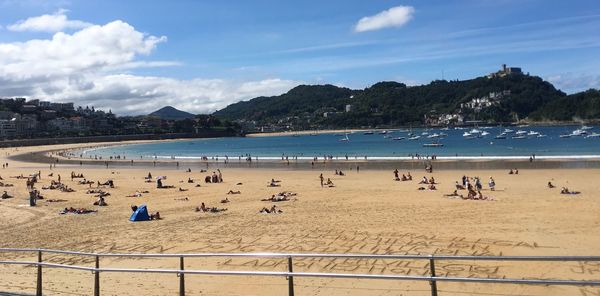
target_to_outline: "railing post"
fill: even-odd
[[[294,289],[293,276],[289,275],[291,276],[288,276],[288,295],[290,296],[294,296]],[[291,256],[289,256],[288,259],[288,271],[289,273],[293,273],[293,260]]]
[[[430,255],[429,258],[430,272],[430,276],[432,277],[436,277],[435,266],[433,255]],[[431,288],[431,295],[433,296],[437,296],[437,284],[435,280],[431,280],[430,282]]]
[[[99,263],[99,257],[97,254],[95,257],[95,265],[96,271],[94,271],[94,278],[95,276],[94,283],[94,296],[99,296],[100,294],[100,271],[98,270],[100,266]]]
[[[185,275],[184,273],[180,273],[179,275],[180,279],[179,290],[179,295],[181,296],[185,296]],[[182,255],[180,258],[180,270],[184,270],[184,258]]]
[[[38,264],[37,269],[37,281],[36,292],[36,296],[42,296],[42,265],[40,265]],[[42,263],[42,252],[40,249],[38,252],[38,263]]]

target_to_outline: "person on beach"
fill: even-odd
[[[550,180],[547,185],[548,188],[555,188],[555,185],[552,184]]]
[[[396,168],[393,173],[394,173],[394,179],[395,181],[399,181],[400,180],[399,176],[399,172]],[[403,176],[404,178],[404,175]]]
[[[459,195],[457,192],[457,190],[454,190],[454,192],[450,194],[444,194],[445,197],[458,197]]]
[[[329,179],[331,178],[327,178],[327,181],[325,185],[327,185],[329,187],[335,187],[335,186],[331,180]]]
[[[4,191],[1,197],[1,199],[6,199],[11,198],[13,197],[6,192],[8,191]]]
[[[581,193],[582,192],[576,191],[571,191],[567,188],[566,187],[562,187],[561,192],[559,193],[563,194],[576,195]]]
[[[319,177],[320,179],[321,188],[322,187],[324,187],[324,178],[322,172]]]
[[[495,183],[494,179],[490,176],[488,184],[491,191],[495,191]]]

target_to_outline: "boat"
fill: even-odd
[[[440,136],[439,134],[436,133],[432,134],[426,137],[430,139],[435,138],[439,138]]]
[[[414,136],[407,139],[409,140],[419,140],[421,137],[417,135],[418,136]]]
[[[473,135],[469,132],[464,132],[463,135],[463,137],[472,137]]]
[[[584,137],[587,138],[596,138],[600,137],[600,133],[595,133],[595,132],[591,134],[590,134]]]
[[[397,137],[393,138],[393,140],[397,141],[407,139],[404,137]]]
[[[371,131],[366,131],[368,132],[364,132],[364,135],[371,135],[375,134]]]
[[[528,137],[521,135],[517,135],[519,136],[513,136],[512,139],[525,139]]]
[[[583,130],[588,130],[592,129],[592,127],[583,125],[580,129]]]
[[[574,130],[571,134],[573,136],[583,136],[587,135],[587,131],[582,129],[578,129]]]
[[[442,147],[445,145],[441,143],[426,143],[421,145],[424,147]]]
[[[563,134],[559,135],[559,138],[569,138],[573,135],[569,134]]]
[[[518,130],[516,133],[516,135],[526,135],[527,133],[527,131],[522,130]]]
[[[503,133],[512,133],[515,131],[511,129],[505,129],[504,128]]]
[[[535,137],[540,138],[544,138],[548,136],[543,134],[539,134]]]
[[[527,136],[536,136],[540,135],[540,133],[535,131],[529,131],[527,134]]]
[[[468,132],[471,134],[481,134],[482,132],[482,131],[476,128],[475,128],[470,131]]]
[[[500,134],[498,135],[497,135],[493,138],[498,139],[505,139],[507,138],[506,134]]]
[[[349,141],[348,134],[345,134],[345,137],[340,139],[340,141],[344,142],[348,142]]]
[[[484,136],[486,136],[490,134],[489,132],[485,131],[484,131],[479,135]]]
[[[388,133],[388,132],[389,131],[385,130],[378,133],[384,135]]]
[[[449,136],[445,133],[441,132],[437,135],[439,135],[439,137],[444,137]]]
[[[427,131],[423,132],[420,134],[423,136],[429,135],[429,132],[425,132]]]

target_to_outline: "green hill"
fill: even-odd
[[[338,128],[412,125],[428,124],[448,124],[439,120],[443,116],[458,115],[466,121],[471,120],[485,121],[490,123],[513,122],[517,119],[540,120],[553,120],[596,119],[600,118],[600,96],[598,90],[592,90],[567,96],[567,95],[539,77],[526,75],[509,75],[502,77],[482,77],[461,81],[450,81],[440,80],[424,85],[409,87],[399,82],[380,82],[362,90],[354,90],[328,85],[305,85],[299,86],[282,95],[270,97],[260,97],[247,101],[236,103],[216,112],[215,116],[231,120],[254,122],[258,125],[271,125],[286,126],[292,129],[323,128]],[[482,108],[468,106],[474,102],[486,102]]]

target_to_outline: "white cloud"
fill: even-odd
[[[116,74],[100,76],[92,75],[67,78],[39,83],[35,87],[31,88],[29,96],[45,100],[66,102],[76,101],[78,105],[87,105],[106,110],[110,109],[119,114],[146,114],[168,105],[193,113],[210,113],[238,101],[252,98],[263,95],[278,95],[301,83],[296,81],[276,79],[269,79],[245,82],[219,79],[200,79],[182,80],[163,77],[128,75],[130,74]],[[0,81],[0,92],[2,87]]]
[[[550,75],[544,79],[548,81],[553,84],[556,88],[561,90],[567,93],[573,93],[586,90],[591,88],[600,89],[600,74],[577,74],[569,72],[560,74]]]
[[[170,105],[194,113],[205,113],[214,111],[237,101],[263,95],[273,95],[280,94],[301,83],[299,82],[274,78],[249,81],[238,81],[219,79],[191,79],[185,80],[163,77],[124,74],[131,70],[138,68],[180,66],[180,62],[166,61],[150,61],[140,60],[140,56],[149,56],[159,43],[166,42],[166,36],[158,37],[139,32],[132,26],[122,21],[114,21],[104,25],[90,25],[71,34],[58,32],[49,39],[35,39],[24,42],[0,43],[0,96],[21,96],[57,102],[74,102],[78,105],[87,105],[106,110],[110,109],[117,114],[146,114],[166,105]]]
[[[400,27],[404,25],[412,19],[414,11],[415,11],[413,7],[409,6],[396,6],[372,16],[362,17],[357,23],[354,28],[355,32],[362,32],[378,30],[386,28],[395,27]]]
[[[69,29],[81,29],[92,25],[93,24],[78,20],[69,20],[66,15],[67,10],[61,9],[53,14],[47,14],[39,16],[27,18],[26,20],[21,20],[11,25],[7,26],[8,29],[12,31],[29,31],[52,32],[57,32]]]

